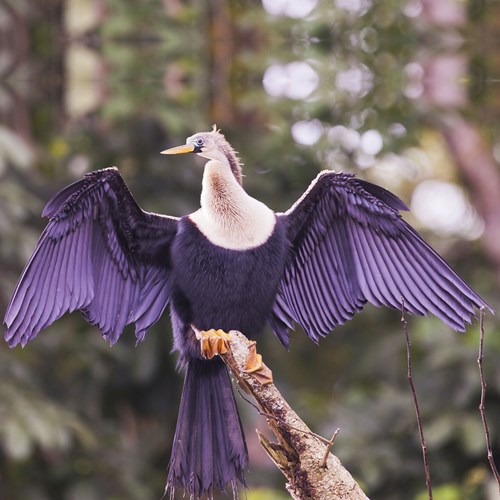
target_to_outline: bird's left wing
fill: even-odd
[[[43,214],[50,219],[18,283],[7,310],[4,321],[7,327],[5,337],[11,347],[20,343],[24,345],[46,327],[66,313],[79,309],[87,321],[98,326],[104,337],[112,343],[116,342],[126,325],[135,321],[137,340],[142,340],[148,328],[158,320],[169,300],[169,246],[177,231],[177,219],[145,212],[137,205],[116,168],[110,168],[93,172],[59,192],[46,205]]]
[[[474,307],[488,306],[401,217],[399,211],[408,209],[401,200],[387,190],[365,181],[357,179],[349,173],[321,172],[303,196],[287,213],[278,215],[286,219],[292,254],[282,279],[270,323],[282,342],[287,343],[287,330],[296,322],[302,325],[310,337],[315,341],[330,332],[336,325],[346,323],[368,301],[377,306],[388,306],[399,310],[403,302],[406,310],[417,315],[434,314],[455,330],[462,331],[475,315]]]

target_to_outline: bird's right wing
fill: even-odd
[[[148,328],[158,320],[169,300],[169,248],[177,230],[177,219],[145,212],[137,205],[116,167],[92,172],[59,192],[46,205],[43,214],[50,219],[18,283],[4,318],[6,326],[5,337],[11,348],[19,343],[24,345],[46,327],[66,313],[79,309],[88,322],[98,326],[105,338],[112,344],[116,342],[127,324],[135,322],[137,341],[143,340]]]

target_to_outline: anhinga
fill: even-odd
[[[289,330],[298,322],[314,342],[347,321],[367,303],[400,309],[402,301],[407,312],[419,315],[434,314],[452,328],[462,332],[475,315],[475,309],[487,305],[400,216],[399,210],[409,210],[399,198],[382,188],[347,173],[321,171],[302,197],[285,213],[277,213],[247,194],[242,186],[241,165],[234,150],[216,128],[212,132],[199,133],[187,139],[186,144],[162,152],[168,154],[193,152],[209,160],[204,169],[200,210],[179,218],[144,212],[135,202],[116,168],[94,171],[59,192],[48,202],[42,214],[50,219],[19,281],[5,316],[5,337],[11,347],[26,343],[66,312],[79,309],[90,324],[97,325],[105,339],[114,345],[126,324],[135,323],[137,340],[142,342],[148,329],[157,321],[169,304],[174,334],[174,347],[186,372],[166,489],[182,487],[194,498],[243,483],[248,454],[228,372],[219,357],[212,357],[223,344],[227,332],[235,328],[254,339],[268,324],[286,347],[289,340]]]

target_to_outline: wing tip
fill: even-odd
[[[12,349],[16,347],[18,345],[19,341],[13,339],[7,336],[7,332],[4,336],[4,338],[9,348]]]
[[[9,328],[7,328],[4,334],[4,338],[9,348],[12,349],[16,347],[20,344],[23,349],[30,339],[30,337],[26,338],[26,335],[19,335],[19,332],[11,332]]]
[[[489,311],[494,317],[496,314],[496,313],[494,309],[488,303],[483,300],[481,305],[479,306],[478,307],[479,310],[484,312]]]
[[[144,340],[147,332],[147,329],[143,329],[139,330],[136,330],[135,334],[136,338],[136,341],[135,345],[136,349]]]
[[[451,328],[455,331],[462,333],[466,332],[469,326],[473,324],[474,320],[480,320],[482,314],[483,316],[486,312],[490,312],[493,315],[495,315],[495,310],[487,303],[481,299],[480,303],[471,302],[471,306],[476,308],[479,314],[475,310],[471,312],[466,316],[462,316],[455,319],[455,321],[451,318],[446,318],[446,320],[438,315],[438,317]]]

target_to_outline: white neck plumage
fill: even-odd
[[[205,166],[202,186],[201,201],[201,208],[196,212],[190,215],[190,219],[194,222],[202,233],[213,243],[219,246],[230,249],[241,250],[257,247],[266,241],[272,233],[275,223],[274,213],[262,203],[249,196],[238,182],[232,172],[227,160],[210,160]]]

